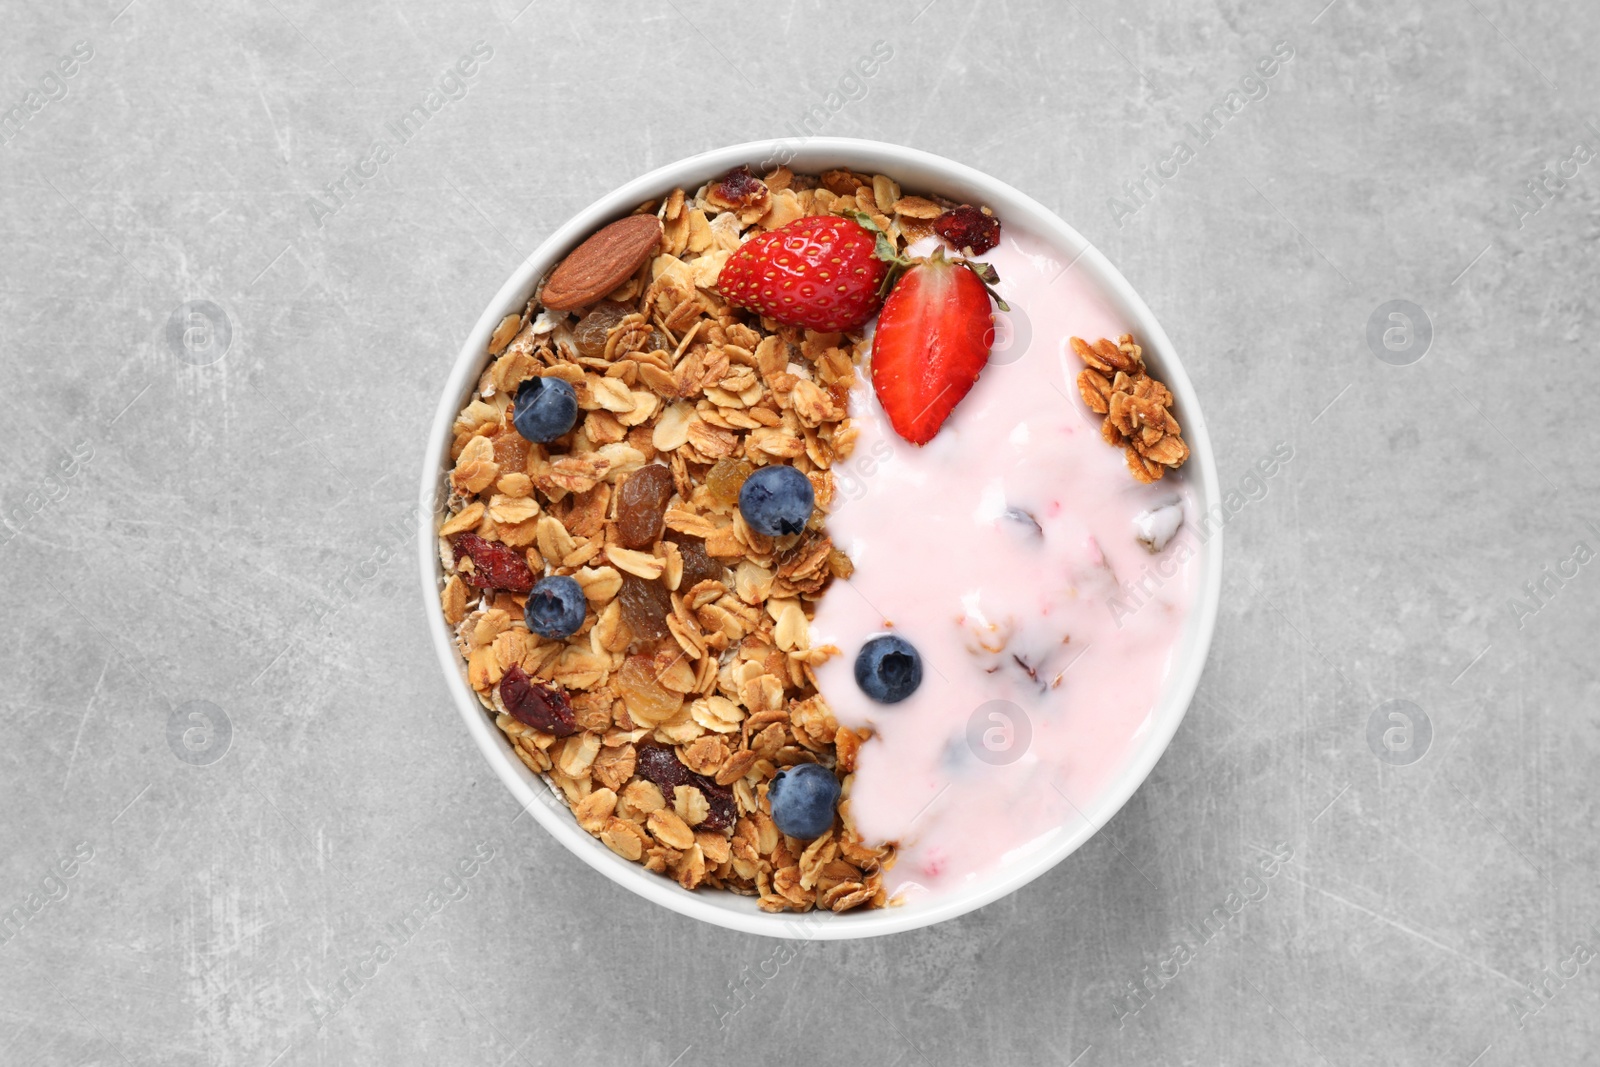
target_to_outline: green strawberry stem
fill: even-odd
[[[884,299],[907,269],[921,262],[950,262],[966,266],[982,281],[987,292],[1000,311],[1010,312],[1009,306],[993,287],[1001,280],[992,264],[962,256],[946,257],[944,246],[937,247],[931,256],[924,258],[908,258],[900,254],[887,234],[865,212],[857,211],[847,214],[875,236],[874,256],[888,265],[879,293],[880,299]]]

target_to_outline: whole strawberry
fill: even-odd
[[[717,281],[717,288],[728,301],[783,323],[826,332],[852,330],[862,325],[876,310],[880,300],[879,291],[890,266],[876,255],[877,236],[855,220],[839,216],[820,216],[801,219],[746,241],[724,264]]]
[[[993,334],[992,298],[985,278],[966,262],[947,260],[940,249],[929,259],[915,263],[901,276],[885,302],[877,322],[871,358],[872,382],[878,398],[895,431],[905,440],[920,446],[931,440],[959,402],[968,394],[989,359]]]

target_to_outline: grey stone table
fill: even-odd
[[[692,0],[628,4],[111,0],[45,5],[6,0],[0,87],[0,359],[0,605],[0,1063],[233,1065],[390,1063],[1377,1064],[1594,1064],[1600,1037],[1596,626],[1600,626],[1595,334],[1600,10],[1576,0],[1293,0],[758,5]],[[1184,355],[1208,411],[1224,484],[1237,489],[1218,637],[1193,709],[1154,775],[1106,830],[1045,879],[964,919],[884,941],[812,945],[795,954],[660,911],[589,872],[518,813],[459,727],[420,622],[408,522],[424,434],[446,366],[481,307],[516,263],[572,212],[631,175],[718,143],[808,132],[897,140],[981,167],[1033,194],[1088,234],[1144,293]],[[868,78],[852,72],[878,41],[890,54]],[[1293,455],[1265,478],[1255,464],[1284,445]]]

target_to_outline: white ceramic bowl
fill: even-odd
[[[1135,748],[1097,796],[1080,808],[1087,821],[1060,828],[1024,857],[958,890],[899,907],[842,914],[768,914],[758,909],[753,898],[715,891],[690,891],[619,857],[581,828],[545,781],[527,770],[473,694],[437,600],[442,574],[436,531],[444,498],[452,424],[487,363],[487,340],[504,315],[523,309],[538,280],[585,236],[639,204],[681,186],[690,190],[738,165],[786,163],[800,173],[841,167],[892,176],[907,190],[990,206],[1006,225],[1033,232],[1078,260],[1078,266],[1102,291],[1109,306],[1141,341],[1147,359],[1175,396],[1177,414],[1193,454],[1184,471],[1201,513],[1220,500],[1213,455],[1194,390],[1160,324],[1122,275],[1076,231],[1032,198],[977,170],[925,152],[879,142],[822,137],[803,140],[775,139],[720,148],[652,171],[601,197],[552,234],[508,279],[483,312],[462,347],[444,387],[430,434],[422,476],[419,541],[424,613],[452,697],[476,745],[515,797],[548,833],[601,874],[641,896],[687,916],[743,932],[779,937],[841,939],[874,936],[913,929],[959,916],[1018,889],[1059,863],[1113,816],[1148,775],[1182,721],[1204,665],[1216,618],[1221,576],[1221,535],[1216,532],[1199,549],[1197,591],[1164,692]]]

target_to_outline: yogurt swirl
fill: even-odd
[[[887,884],[903,896],[952,887],[992,869],[1058,827],[1083,819],[1077,811],[1131,752],[1162,691],[1198,578],[1181,533],[1156,554],[1138,538],[1153,522],[1146,514],[1175,505],[1188,517],[1194,506],[1180,476],[1143,486],[1130,477],[1122,451],[1101,439],[1099,420],[1080,400],[1069,337],[1116,337],[1127,329],[1069,260],[1031,235],[1009,231],[985,259],[1000,273],[997,290],[1010,306],[988,367],[936,437],[921,449],[897,438],[868,383],[855,390],[850,413],[861,431],[853,455],[834,468],[838,490],[827,528],[856,566],[850,580],[836,580],[811,624],[813,643],[836,645],[842,652],[817,670],[819,686],[841,725],[875,731],[859,753],[849,807],[865,838],[901,844]],[[856,652],[869,637],[889,630],[914,644],[923,659],[923,683],[907,700],[877,705],[858,688],[852,671]]]

